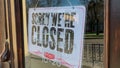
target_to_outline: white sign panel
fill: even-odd
[[[52,61],[57,62],[62,65],[66,66],[70,68],[81,68],[82,53],[83,45],[84,30],[85,20],[85,7],[81,6],[76,6],[72,7],[56,7],[38,8],[30,8],[29,11],[28,32],[28,34],[29,52],[33,54],[49,60]]]

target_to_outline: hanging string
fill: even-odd
[[[74,8],[74,7],[70,1],[68,0],[67,1],[70,6],[73,6],[73,10]]]
[[[37,8],[38,4],[40,0],[37,0],[37,4],[36,2],[34,9]],[[73,6],[71,2],[68,0],[67,1],[70,6]],[[73,8],[74,10],[74,7]]]
[[[40,0],[37,0],[37,4],[36,2],[34,9],[35,11],[35,7],[36,9]]]
[[[68,2],[71,7],[72,5],[72,3],[68,0],[66,1]]]

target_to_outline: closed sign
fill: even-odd
[[[84,28],[85,22],[85,7],[81,6],[76,6],[72,7],[56,7],[38,8],[31,8],[29,9],[28,22],[28,34],[29,52],[33,54],[41,57],[48,60],[58,62],[62,65],[64,65],[70,68],[81,68],[82,53],[83,47]]]

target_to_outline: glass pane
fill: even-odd
[[[104,26],[104,0],[27,0],[26,2],[27,8],[26,6],[27,11],[26,13],[28,17],[28,14],[29,7],[30,8],[36,8],[40,7],[38,8],[49,7],[57,7],[74,6],[81,6],[79,5],[85,6],[86,10],[87,10],[86,13],[85,27],[84,42],[83,56],[82,61],[82,68],[103,68],[104,64],[103,65],[103,60],[104,52],[103,54],[104,44],[103,46],[104,42],[104,32],[103,34]],[[59,64],[57,63],[47,62],[46,60],[42,61],[44,60],[38,56],[34,55],[30,53],[29,54],[28,56],[24,56],[26,57],[25,60],[26,60],[25,64],[26,68],[68,68],[64,66],[59,66]],[[28,18],[27,16],[27,20]],[[27,25],[29,25],[28,23]]]

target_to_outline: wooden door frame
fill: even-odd
[[[108,22],[109,26],[108,28],[109,30],[109,42],[108,40],[109,44],[108,43],[109,47],[108,53],[109,59],[109,68],[120,68],[120,5],[119,7],[120,0],[110,0],[109,5],[110,3],[109,12],[109,24]]]
[[[23,11],[22,6],[22,1],[24,0],[14,0],[15,10],[15,15],[16,29],[16,33],[17,47],[17,51],[18,55],[17,53],[18,59],[18,68],[25,68],[25,64],[24,59],[25,61],[24,56],[24,36],[23,32],[24,34],[23,29],[24,29],[23,26],[23,13],[22,9]]]
[[[4,68],[9,67],[8,63],[10,63],[10,68],[17,68],[21,65],[19,64],[22,64],[24,64],[19,62],[19,58],[18,54],[21,54],[21,56],[23,56],[22,53],[19,53],[21,52],[17,50],[21,49],[17,46],[22,46],[20,45],[22,44],[18,45],[20,44],[17,42],[18,41],[18,37],[16,37],[16,35],[18,36],[19,34],[18,33],[22,33],[22,31],[19,31],[17,34],[16,33],[18,30],[22,28],[20,25],[20,28],[16,28],[16,24],[18,27],[18,23],[20,22],[14,20],[17,20],[19,16],[16,15],[15,17],[15,14],[18,13],[14,11],[17,10],[15,6],[15,1],[13,0],[2,0],[4,7],[2,9],[5,11],[0,13],[4,13],[2,14],[6,13],[5,14],[3,21],[5,18],[5,22],[2,23],[6,23],[6,29],[5,27],[7,34],[4,34],[7,35],[8,34],[9,35],[5,37],[8,37],[5,42],[7,41],[8,42],[10,46],[9,45],[10,51],[10,58],[9,56],[10,60],[6,61],[4,65],[3,63],[2,66],[3,68],[6,67]],[[21,42],[21,37],[23,37],[23,35],[20,35],[20,37],[19,41],[20,39],[20,43],[22,43],[24,42]],[[21,68],[25,68],[23,67],[25,65],[23,65],[22,66]],[[20,17],[19,20],[21,20]],[[16,38],[17,38],[17,40],[16,42]]]
[[[25,56],[24,52],[24,48],[27,43],[27,27],[26,29],[27,25],[26,20],[28,20],[25,18],[27,17],[22,15],[26,13],[26,5],[25,7],[26,3],[25,5],[26,1],[24,0],[15,0],[15,14],[16,26],[16,30],[17,36],[16,34],[17,38],[17,45],[18,59],[18,68],[25,68],[25,61],[24,56]],[[108,58],[109,54],[109,8],[110,4],[109,6],[109,0],[106,0],[104,3],[105,7],[104,5],[104,11],[105,9],[104,14],[105,12],[104,17],[104,29],[105,27],[104,31],[105,37],[104,36],[105,40],[103,41],[105,41],[104,46],[105,44],[104,49],[104,54],[105,52],[104,57],[104,66],[105,68],[109,68],[109,56]],[[23,10],[24,8],[24,12]],[[24,24],[25,22],[26,24]],[[25,33],[26,31],[26,35]]]
[[[109,2],[111,0],[105,0],[104,5],[104,68],[109,68],[109,5],[110,7]]]
[[[105,63],[105,68],[120,68],[120,43],[119,45],[120,39],[120,7],[119,6],[120,0],[107,0],[106,3],[107,4],[105,8],[105,50],[104,48],[105,54],[105,59],[104,57]]]

